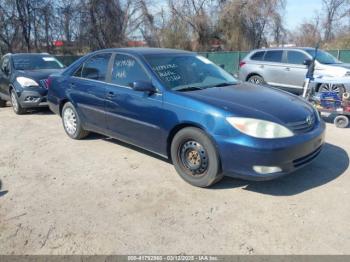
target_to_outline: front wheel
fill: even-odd
[[[64,106],[62,110],[62,120],[65,131],[70,138],[75,139],[77,140],[82,139],[87,136],[89,132],[83,129],[80,119],[78,115],[74,106],[69,102],[67,102]]]
[[[24,114],[26,111],[20,104],[18,100],[18,97],[15,91],[13,90],[11,90],[10,94],[11,98],[11,102],[14,112],[18,115]]]
[[[180,130],[175,136],[171,145],[171,157],[176,170],[185,181],[196,187],[208,187],[216,183],[222,179],[223,175],[220,169],[220,163],[219,156],[214,145],[207,135],[202,130],[197,128],[190,127]]]
[[[343,95],[346,91],[344,85],[340,84],[333,84],[323,83],[325,84],[321,84],[318,91],[321,92],[336,92],[341,99]]]

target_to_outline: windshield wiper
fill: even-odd
[[[238,83],[235,82],[225,82],[217,84],[204,87],[204,89],[208,88],[223,87],[235,85]]]
[[[189,91],[202,90],[202,88],[194,86],[186,86],[182,87],[175,88],[172,90],[179,91]]]

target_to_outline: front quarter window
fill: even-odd
[[[211,87],[220,86],[225,84],[230,85],[238,83],[236,79],[224,70],[205,58],[201,56],[182,54],[169,54],[165,55],[149,55],[145,56],[153,71],[167,88],[173,90],[196,89],[202,89]]]

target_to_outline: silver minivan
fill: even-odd
[[[307,72],[307,62],[315,56],[315,48],[274,48],[272,49],[261,49],[250,52],[240,63],[239,78],[243,81],[248,81],[257,84],[266,84],[277,87],[295,93],[301,93]],[[344,81],[344,84],[330,84],[324,83],[316,85],[316,91],[334,91],[341,94],[350,91],[350,65],[343,63],[330,54],[322,50],[318,50],[316,59],[315,74],[333,78],[345,78],[349,77],[349,81]]]

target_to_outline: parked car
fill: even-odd
[[[26,53],[21,54],[8,54],[2,57],[0,64],[1,69],[0,72],[0,107],[4,107],[6,105],[6,101],[11,101],[15,114],[21,114],[25,113],[27,109],[36,107],[47,106],[47,79],[50,74],[60,72],[65,67],[56,58],[48,54],[42,53],[43,54],[33,53],[30,54]]]
[[[63,126],[68,136],[74,139],[83,139],[91,131],[110,136],[153,152],[171,160],[180,176],[186,181],[194,186],[207,187],[220,180],[224,175],[253,180],[263,180],[272,179],[289,173],[307,164],[320,153],[324,140],[325,125],[313,107],[297,96],[278,90],[238,81],[228,73],[205,58],[194,53],[178,50],[143,48],[127,48],[102,50],[87,55],[67,68],[61,75],[51,76],[49,83],[48,102],[51,110],[62,117]]]
[[[315,48],[275,48],[273,49],[261,49],[250,52],[240,63],[239,78],[243,81],[248,81],[257,84],[266,84],[284,89],[291,92],[301,94],[307,71],[307,67],[308,61],[313,59],[315,55]],[[333,77],[337,78],[350,77],[350,64],[342,63],[330,54],[318,49],[315,64],[315,75],[320,75],[328,77]],[[319,84],[316,88],[317,92],[333,91],[342,94],[350,91],[350,85],[348,80],[343,84],[326,84],[328,83]]]

